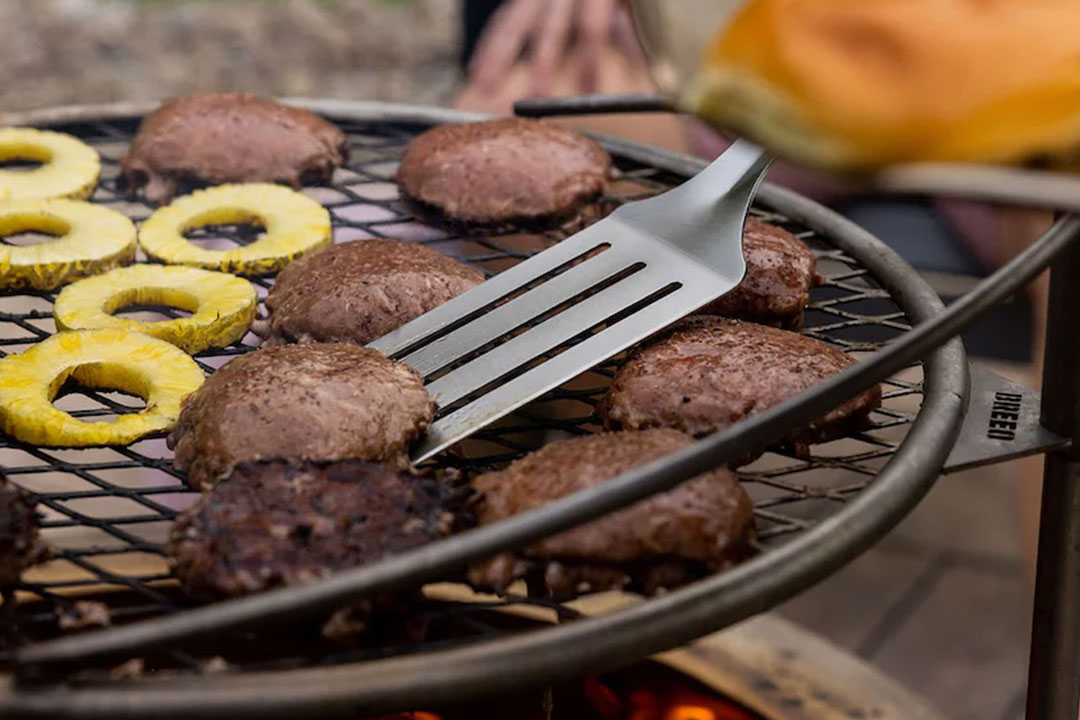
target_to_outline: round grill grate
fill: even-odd
[[[91,597],[107,602],[114,624],[166,613],[187,606],[168,570],[162,547],[176,512],[195,499],[171,464],[171,455],[161,438],[143,440],[128,447],[73,450],[32,447],[0,435],[0,460],[11,480],[38,495],[45,538],[56,552],[52,561],[27,571],[17,589],[19,603],[5,602],[7,655],[0,649],[0,664],[19,643],[58,634],[58,617],[76,612],[75,599]],[[382,120],[340,122],[353,148],[348,168],[336,172],[332,185],[303,190],[331,210],[335,242],[382,236],[416,241],[493,274],[555,243],[621,203],[661,192],[685,177],[614,149],[618,176],[606,197],[581,219],[558,229],[507,227],[486,231],[442,225],[400,197],[391,178],[406,142],[427,124]],[[867,431],[812,448],[810,457],[798,458],[773,451],[739,473],[756,506],[757,549],[765,555],[831,516],[867,487],[900,446],[923,401],[922,367],[914,366],[885,383],[883,404]],[[814,290],[802,331],[856,355],[872,351],[911,328],[911,321],[880,280],[847,251],[768,206],[759,205],[754,213],[799,235],[814,249],[823,283]],[[617,367],[617,358],[567,384],[468,441],[468,459],[443,457],[435,462],[455,465],[467,475],[503,464],[556,437],[598,431],[592,408]],[[426,650],[488,638],[507,631],[491,618],[490,607],[520,604],[544,608],[548,603],[517,596],[479,604],[436,602],[418,611],[428,623],[446,626],[421,641],[396,637],[365,641],[363,648],[345,649],[279,642],[269,657],[250,637],[231,662],[256,667],[288,667],[324,661],[339,662]],[[103,157],[103,178],[91,200],[119,210],[138,221],[150,215],[154,206],[127,194],[118,181],[118,163],[137,128],[137,119],[123,118],[52,126],[88,141]],[[56,331],[50,311],[55,292],[0,293],[0,354],[18,352]],[[77,416],[101,419],[139,409],[137,397],[67,387],[55,404]],[[253,241],[257,228],[220,226],[190,236],[197,242],[216,248]],[[249,334],[239,344],[198,354],[197,361],[209,373],[235,355],[253,350],[256,338]],[[207,658],[173,652],[167,664],[201,667]],[[139,308],[144,319],[177,316],[171,308]],[[262,299],[274,280],[252,278]],[[572,619],[574,611],[559,607],[560,619]]]

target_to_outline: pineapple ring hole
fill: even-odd
[[[62,371],[49,385],[49,398],[58,411],[68,413],[73,410],[98,409],[102,406],[97,400],[84,400],[82,390],[87,389],[110,391],[121,393],[126,397],[111,399],[129,406],[142,405],[135,412],[146,409],[146,402],[151,390],[149,383],[143,375],[119,363],[93,362],[74,366]],[[107,414],[97,415],[87,419],[100,422],[115,422],[119,416],[106,406]]]
[[[107,298],[102,305],[103,311],[110,315],[134,315],[133,319],[148,322],[168,321],[181,317],[190,317],[199,310],[200,302],[194,295],[177,289],[154,287],[121,289]],[[171,315],[161,311],[162,307],[171,309]],[[150,313],[155,317],[146,317]]]
[[[226,206],[212,209],[192,217],[180,228],[180,232],[189,242],[200,247],[217,250],[249,245],[266,235],[266,222],[263,217],[246,209]]]
[[[0,144],[0,169],[7,171],[24,172],[31,171],[51,162],[53,158],[53,152],[46,146],[32,143],[11,143],[9,144]]]
[[[20,246],[30,245],[53,241],[69,233],[72,228],[69,223],[56,216],[32,213],[15,213],[7,216],[0,216],[0,244]]]
[[[36,170],[46,164],[45,162],[21,158],[14,158],[12,159],[0,159],[0,170],[7,172],[28,172]]]

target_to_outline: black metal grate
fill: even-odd
[[[169,574],[162,547],[174,515],[197,496],[185,488],[162,438],[145,439],[123,448],[43,449],[0,436],[0,460],[12,481],[37,494],[45,537],[56,553],[51,561],[26,572],[18,588],[20,603],[3,607],[10,625],[9,641],[55,634],[58,610],[69,607],[76,596],[106,598],[114,623],[169,612],[185,604]],[[405,124],[342,122],[352,144],[350,167],[337,172],[332,186],[304,190],[331,210],[336,242],[384,235],[419,242],[493,274],[545,248],[624,201],[657,193],[681,181],[681,177],[617,156],[618,178],[590,216],[558,229],[503,228],[484,232],[440,225],[400,198],[391,177],[404,144],[423,127]],[[814,447],[808,459],[770,452],[740,473],[755,506],[759,550],[764,552],[818,522],[870,483],[902,440],[922,401],[921,370],[917,365],[886,383],[883,404],[866,432]],[[855,354],[871,351],[910,328],[909,320],[862,266],[823,238],[762,207],[753,212],[796,233],[813,247],[824,283],[813,291],[803,332]],[[468,459],[453,462],[468,473],[504,463],[557,436],[597,431],[592,407],[617,368],[617,359],[581,376],[468,441]],[[91,143],[103,157],[103,178],[91,200],[119,210],[138,221],[152,213],[153,205],[129,196],[118,185],[118,162],[137,128],[135,120],[84,123],[58,127]],[[54,292],[0,293],[0,355],[22,350],[54,332],[51,310]],[[79,417],[105,418],[139,409],[138,399],[119,393],[66,388],[56,405]],[[474,640],[501,631],[475,614],[488,606],[441,605],[431,612],[454,620]],[[460,640],[456,637],[422,644],[391,642],[359,651],[324,653],[321,659],[342,660],[398,653]],[[210,247],[250,242],[257,234],[249,227],[214,227],[191,236]],[[249,334],[239,344],[198,354],[197,361],[209,373],[235,355],[253,350],[255,338]],[[177,316],[170,308],[141,309],[143,319]],[[286,664],[311,660],[307,652],[271,661]],[[252,278],[262,299],[273,279]],[[538,603],[511,597],[496,604]],[[199,660],[177,654],[173,659],[197,665]]]

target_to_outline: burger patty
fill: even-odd
[[[637,589],[649,593],[683,584],[705,574],[723,569],[743,558],[753,531],[751,500],[728,469],[718,469],[689,480],[670,491],[647,498],[627,508],[539,542],[516,555],[502,555],[472,568],[469,579],[478,586],[503,589],[515,579],[539,573],[551,595],[619,588]],[[484,496],[476,511],[480,525],[493,523],[594,486],[693,443],[692,438],[675,430],[660,429],[635,432],[598,434],[554,442],[510,464],[506,469],[482,475],[473,481],[473,487]]]
[[[747,320],[782,328],[797,329],[801,326],[804,311],[809,302],[809,292],[816,279],[814,254],[801,239],[784,229],[754,218],[747,218],[743,236],[743,254],[746,265],[746,273],[741,283],[733,290],[718,300],[704,307],[700,312]]]
[[[293,462],[277,460],[236,465],[233,471],[177,517],[167,548],[175,573],[191,596],[208,601],[245,595],[276,587],[309,583],[424,544],[452,531],[453,516],[442,507],[447,494],[435,478],[402,473],[378,464],[350,460],[331,462]]]
[[[413,370],[370,349],[349,343],[317,343],[263,348],[234,359],[210,376],[200,389],[185,398],[178,421],[167,442],[175,451],[174,465],[194,488],[206,488],[239,462],[277,458],[323,460],[356,459],[405,463],[408,446],[422,433],[433,418],[435,405],[424,389],[421,379]]]
[[[304,182],[330,182],[334,170],[347,161],[348,145],[345,135],[333,124],[307,111],[250,94],[233,92],[189,95],[166,103],[145,117],[130,150],[122,160],[121,171],[130,189],[145,188],[146,196],[153,202],[167,202],[176,192],[179,183],[211,184],[253,182],[282,182],[298,188]]]
[[[604,189],[611,170],[611,158],[599,144],[571,130],[543,121],[519,118],[504,119],[440,126],[415,136],[407,146],[396,177],[404,192],[417,201],[436,208],[449,218],[460,221],[484,224],[547,220],[571,214]]]
[[[609,429],[675,428],[699,437],[721,430],[796,395],[851,365],[854,361],[849,355],[813,338],[785,330],[718,317],[697,316],[676,324],[673,328],[639,350],[621,367],[597,409]],[[881,390],[877,386],[836,408],[790,438],[799,453],[805,444],[833,439],[864,425],[870,412],[880,405]]]
[[[423,245],[388,239],[372,239],[333,245],[304,256],[287,266],[278,276],[266,300],[269,318],[261,332],[268,335],[270,343],[343,341],[367,344],[484,281],[484,274]]]
[[[0,469],[0,587],[17,583],[22,572],[27,568],[43,559],[46,553],[45,548],[40,539],[35,504],[27,493],[7,480],[6,475]]]

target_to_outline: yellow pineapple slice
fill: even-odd
[[[224,347],[244,336],[253,320],[257,303],[256,291],[248,281],[233,275],[191,267],[140,264],[121,268],[68,285],[57,296],[53,310],[58,330],[114,328],[140,332],[170,342],[191,354],[212,347]],[[157,305],[177,308],[193,313],[190,317],[158,321],[141,321],[112,315],[118,310],[128,305]]]
[[[201,386],[205,375],[192,358],[170,343],[138,333],[125,330],[106,329],[58,333],[18,354],[0,359],[0,429],[19,440],[36,445],[72,447],[128,444],[150,434],[168,431],[179,415],[181,399]],[[141,412],[121,415],[114,422],[81,420],[54,407],[53,400],[69,377],[85,387],[118,390],[141,396],[147,407]]]
[[[87,202],[63,199],[46,200],[20,200],[0,201],[0,237],[23,232],[41,232],[57,236],[54,240],[26,246],[0,246],[0,289],[53,289],[70,281],[133,262],[136,250],[136,229],[131,220],[117,211]]]
[[[300,255],[331,243],[331,223],[328,211],[308,196],[282,186],[263,183],[223,185],[197,191],[155,211],[143,224],[139,233],[139,243],[148,256],[166,263],[188,265],[247,275],[256,275],[276,272]],[[233,224],[254,223],[265,228],[265,235],[249,245],[226,250],[205,249],[185,239],[184,233],[210,224]]]
[[[0,162],[18,160],[41,162],[40,167],[24,171],[0,169],[0,200],[13,199],[86,198],[92,193],[98,182],[101,164],[99,156],[93,148],[72,136],[62,133],[24,128],[0,128]]]

